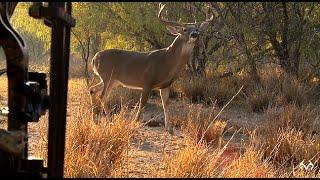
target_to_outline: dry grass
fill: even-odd
[[[70,177],[104,177],[117,176],[125,159],[128,148],[128,144],[135,130],[139,127],[138,123],[130,119],[126,120],[124,117],[126,112],[123,110],[113,118],[111,123],[103,119],[98,125],[90,121],[88,122],[89,117],[83,114],[81,108],[79,111],[79,117],[72,124],[68,124],[67,143],[66,147],[65,170],[65,176]]]
[[[281,92],[282,90],[282,95],[286,103],[291,103],[296,104],[301,106],[302,105],[306,103],[308,99],[307,93],[312,89],[306,85],[295,78],[287,76],[283,77],[282,86]]]
[[[175,97],[188,99],[192,103],[202,103],[210,105],[216,102],[218,106],[222,107],[237,91],[243,84],[244,86],[243,93],[234,100],[236,104],[247,108],[253,112],[263,112],[270,106],[284,106],[288,104],[295,104],[301,106],[310,102],[316,94],[316,85],[311,85],[298,78],[288,76],[280,68],[271,68],[266,67],[261,69],[259,73],[261,81],[259,85],[250,78],[250,73],[242,72],[233,76],[223,78],[219,78],[212,76],[202,77],[204,76],[193,76],[189,74],[185,74],[178,79],[173,85],[171,89],[171,94]]]
[[[293,165],[297,165],[304,160],[307,161],[311,160],[312,162],[319,163],[320,155],[320,139],[318,134],[314,134],[315,127],[313,124],[316,119],[317,114],[314,109],[308,106],[304,108],[300,109],[292,105],[287,106],[280,113],[279,110],[271,109],[268,110],[268,115],[266,121],[254,131],[251,140],[252,143],[264,150],[264,157],[270,157],[275,164],[282,168],[287,168]]]
[[[84,63],[82,59],[76,55],[72,54],[70,57],[69,66],[69,77],[74,78],[79,78],[84,77],[84,71],[85,67]],[[44,72],[48,74],[49,76],[50,68],[50,57],[47,56],[42,59],[38,59],[34,60],[33,59],[29,61],[29,71],[42,72]],[[1,68],[2,67],[6,67],[5,66],[0,63]],[[90,71],[89,73],[92,71],[88,70]]]
[[[275,126],[283,128],[287,127],[291,127],[296,129],[297,130],[301,130],[307,134],[312,133],[319,132],[320,125],[318,121],[319,121],[320,115],[319,107],[310,105],[298,106],[294,104],[288,104],[287,106],[279,107],[275,107],[267,109],[266,114],[266,123],[270,123],[274,125]]]
[[[207,177],[212,177],[216,176],[216,172],[218,164],[218,159],[219,155],[211,151],[206,146],[202,144],[197,144],[192,142],[188,142],[186,147],[182,149],[175,154],[174,155],[165,157],[165,161],[166,167],[164,177],[174,177],[185,178],[196,177],[200,178]]]
[[[261,80],[260,84],[257,84],[245,76],[241,78],[245,82],[246,86],[244,99],[249,106],[251,111],[256,112],[263,112],[270,106],[285,106],[289,104],[294,104],[300,106],[304,105],[309,104],[309,100],[313,98],[313,94],[309,93],[316,87],[315,86],[311,86],[294,77],[291,77],[283,73],[279,73],[277,69],[269,69],[269,72],[261,71]]]
[[[298,131],[294,129],[289,128],[283,129],[280,128],[276,130],[270,128],[269,134],[264,136],[260,135],[260,137],[255,137],[258,138],[251,141],[258,144],[258,146],[265,150],[264,152],[266,157],[270,157],[273,162],[280,167],[285,168],[289,167],[293,165],[297,165],[304,160],[306,162],[310,160],[318,164],[319,162],[320,154],[318,153],[320,149],[320,144],[319,137],[310,135],[310,134],[305,135],[302,131]]]
[[[187,76],[180,77],[173,85],[171,89],[172,94],[178,94],[178,97],[187,99],[193,103],[200,103],[198,102],[204,103],[208,105],[212,105],[215,101],[220,108],[236,93],[237,89],[239,89],[237,80],[233,77],[221,79],[216,78],[212,77],[205,78],[201,76],[195,76],[185,75]]]
[[[274,168],[268,161],[264,161],[262,157],[262,152],[257,150],[254,148],[249,146],[243,154],[237,159],[236,159],[230,163],[230,165],[223,170],[222,175],[223,177],[232,178],[252,178],[275,177],[275,172]]]
[[[227,123],[221,120],[215,120],[211,126],[209,128],[209,125],[214,119],[217,112],[213,109],[209,112],[205,112],[198,106],[191,106],[193,107],[189,107],[188,113],[183,122],[182,123],[181,128],[184,133],[196,142],[200,141],[203,135],[203,141],[209,144],[214,145],[218,145],[222,140],[223,131],[224,132],[227,125]]]
[[[291,165],[296,165],[303,160],[319,158],[316,154],[320,149],[319,141],[316,137],[304,134],[299,128],[305,131],[311,128],[310,123],[314,117],[318,115],[314,109],[310,106],[290,105],[280,110],[269,108],[266,110],[268,121],[258,130],[260,134],[251,139],[251,143],[256,146],[244,145],[245,152],[239,156],[228,155],[227,149],[221,149],[223,133],[226,127],[226,122],[217,120],[205,134],[203,143],[197,143],[204,131],[215,116],[215,111],[203,111],[203,106],[194,106],[184,109],[186,116],[179,116],[181,129],[187,136],[188,142],[186,146],[178,151],[177,154],[164,156],[165,168],[165,173],[157,176],[164,177],[277,177],[281,176],[286,177],[314,177],[318,175],[314,172],[302,172],[296,169],[290,169]],[[124,109],[115,117],[113,123],[103,122],[99,125],[86,121],[88,118],[86,113],[82,113],[81,106],[76,113],[78,117],[74,119],[72,125],[68,124],[69,129],[68,131],[66,151],[66,170],[65,172],[67,177],[98,177],[123,176],[125,156],[130,138],[139,125],[132,121],[124,121],[125,113]],[[235,150],[231,152],[240,153]],[[285,126],[290,126],[284,130]],[[219,146],[211,146],[214,144]],[[211,149],[214,147],[218,149]]]
[[[314,162],[316,166],[319,166],[320,154],[320,139],[318,135],[313,133],[319,133],[319,113],[318,108],[308,103],[309,99],[313,97],[309,94],[311,87],[295,78],[289,77],[278,70],[262,74],[261,84],[257,85],[246,76],[236,77],[245,84],[245,89],[242,98],[237,101],[244,101],[253,112],[266,112],[266,121],[254,131],[248,143],[241,147],[247,150],[240,157],[232,160],[229,166],[218,172],[216,164],[219,158],[209,153],[208,147],[196,145],[190,145],[183,149],[177,154],[170,157],[167,166],[168,177],[234,177],[320,177],[316,169],[310,171],[306,171],[299,169],[298,164],[304,160],[306,162],[310,161]],[[215,96],[208,96],[209,93],[216,94],[217,89],[223,89],[219,83],[215,85],[221,87],[213,89],[210,83],[209,79],[202,79],[200,77],[183,80],[176,85],[175,90],[180,92],[181,96],[191,100],[191,102],[205,102],[206,98]],[[185,123],[181,127],[184,132],[189,135],[194,142],[198,142],[205,128],[210,120],[211,113],[205,113],[201,112],[201,108],[194,108],[182,118]],[[224,122],[217,121],[204,136],[206,146],[213,142],[221,142],[225,126]],[[228,85],[235,87],[240,85],[231,81]],[[229,89],[225,90],[230,93],[234,91]],[[196,154],[194,158],[192,154]],[[204,169],[206,172],[200,171]]]
[[[292,168],[292,170],[290,170],[282,172],[281,173],[278,177],[281,178],[319,178],[320,176],[320,175],[319,171],[315,168],[312,170],[306,170],[302,169],[295,167],[297,168]],[[306,164],[308,164],[307,162]]]
[[[190,177],[194,178],[213,177],[224,177],[231,178],[247,177],[251,178],[256,177],[275,177],[276,172],[274,168],[270,162],[263,160],[262,153],[254,148],[249,146],[242,155],[239,155],[240,151],[231,146],[228,145],[221,148],[212,149],[211,147],[201,143],[195,143],[189,140],[185,147],[177,152],[177,153],[170,156],[165,156],[164,160],[165,162],[165,173],[161,177],[173,177],[186,178]]]
[[[179,98],[184,97],[188,99],[192,102],[200,102],[204,100],[204,94],[206,90],[205,79],[201,77],[197,77],[185,76],[181,78],[180,78],[175,82],[174,83],[171,89],[176,95],[177,93]]]
[[[140,123],[132,120],[132,116],[128,113],[128,109],[124,108],[110,119],[113,121],[107,121],[106,119],[102,119],[100,123],[96,124],[90,120],[90,111],[86,105],[90,102],[88,94],[78,94],[77,92],[82,91],[85,86],[84,80],[74,80],[70,81],[69,86],[69,106],[68,114],[70,114],[67,124],[65,155],[65,166],[64,173],[65,177],[115,177],[122,176],[123,171],[126,160],[128,145],[132,136],[140,126]],[[38,142],[33,154],[46,160],[47,133],[47,121],[44,120],[35,125],[38,130],[39,136]]]
[[[109,96],[105,101],[105,108],[112,111],[114,113],[119,113],[124,105],[124,107],[132,108],[139,102],[140,98],[141,91],[139,90],[133,90],[122,87],[116,87],[111,91]]]
[[[274,92],[268,90],[263,87],[258,87],[253,90],[252,90],[246,99],[246,103],[249,105],[250,109],[254,112],[262,112],[270,106],[272,105],[272,101],[276,98]]]

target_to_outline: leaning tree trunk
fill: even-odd
[[[203,49],[201,52],[199,40],[197,40],[195,44],[194,51],[193,49],[193,54],[189,60],[190,64],[189,67],[191,67],[191,72],[192,70],[193,75],[200,76],[205,76],[205,72],[206,64],[207,60],[205,55],[203,54],[205,53]]]
[[[89,79],[90,79],[89,72],[88,63],[89,59],[90,45],[90,36],[87,43],[87,47],[86,52],[83,48],[82,57],[82,58],[85,64],[85,72],[84,72],[85,74],[86,84],[88,88],[90,84]]]
[[[72,29],[71,31],[72,33],[76,39],[79,43],[81,50],[81,57],[85,65],[84,73],[86,81],[86,84],[88,88],[90,84],[89,81],[90,76],[89,75],[88,64],[90,53],[90,38],[91,40],[90,36],[89,36],[86,44],[84,44],[84,42],[80,40],[80,38]],[[86,45],[86,47],[84,46]]]
[[[199,53],[199,47],[197,46],[195,46],[193,52],[192,56],[189,58],[188,63],[189,72],[193,75],[196,75],[197,73],[197,68],[196,64]]]
[[[300,41],[297,45],[297,47],[295,47],[294,52],[291,54],[293,55],[291,59],[292,59],[292,74],[296,76],[297,78],[299,74],[298,75],[299,70],[300,60],[301,55],[300,48]]]
[[[243,50],[246,55],[247,59],[247,62],[249,65],[250,76],[254,82],[260,84],[261,81],[259,76],[258,73],[257,66],[254,57],[253,57],[251,52],[248,48],[247,44],[244,37],[244,34],[241,32],[238,37],[239,44],[241,45]]]
[[[100,50],[101,42],[101,37],[99,33],[97,33],[93,36],[91,44],[92,48],[90,49],[92,49],[90,54],[92,55],[88,57],[92,57]]]
[[[269,37],[269,40],[272,46],[275,51],[276,55],[279,60],[279,63],[282,69],[288,74],[292,75],[296,77],[298,76],[299,67],[300,63],[300,58],[301,54],[300,52],[301,38],[303,31],[303,25],[299,23],[298,29],[297,29],[300,35],[294,39],[288,40],[289,38],[289,17],[288,12],[287,5],[286,1],[281,3],[282,7],[282,12],[281,21],[283,22],[283,26],[279,34],[281,35],[281,40],[280,42],[277,38],[277,33],[274,31],[272,31],[271,27],[273,27],[273,21],[275,21],[268,16],[267,17],[268,26],[267,27],[269,32],[265,34]],[[271,12],[271,7],[266,4],[263,5],[266,15],[269,15]],[[294,49],[291,51],[289,50]]]
[[[197,74],[204,77],[206,76],[205,70],[206,66],[207,60],[205,57],[205,51],[203,50],[201,54],[202,55],[198,57],[198,63]]]

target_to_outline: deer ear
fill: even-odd
[[[170,26],[166,26],[167,30],[172,34],[174,35],[178,35],[179,33],[178,29],[176,27]]]

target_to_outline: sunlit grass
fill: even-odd
[[[77,93],[84,90],[85,85],[83,80],[79,79],[74,79],[69,82],[69,89],[68,114],[71,116],[67,118],[67,124],[64,173],[65,177],[108,177],[121,176],[126,154],[131,137],[139,129],[140,124],[128,116],[128,111],[125,107],[108,122],[104,117],[99,124],[96,124],[90,120],[90,110],[88,107],[89,99],[89,95],[85,93]],[[38,142],[36,148],[32,150],[35,156],[44,158],[46,163],[47,143],[47,130],[48,126],[46,116],[37,124],[33,124],[38,130]]]

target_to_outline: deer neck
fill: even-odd
[[[167,60],[171,62],[169,63],[177,66],[181,66],[185,64],[188,60],[192,53],[193,47],[194,49],[194,44],[192,43],[185,43],[185,40],[183,39],[179,36],[177,36],[173,42],[167,49]]]

